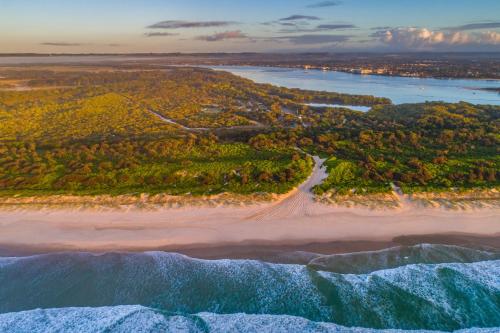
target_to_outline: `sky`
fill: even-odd
[[[0,53],[101,53],[216,52],[312,52],[399,51],[403,52],[414,51],[500,51],[500,0],[269,0],[63,0],[0,0]]]

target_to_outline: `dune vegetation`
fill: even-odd
[[[94,69],[67,66],[63,68],[2,68],[0,74],[6,80],[23,81],[27,88],[20,91],[0,90],[0,194],[5,196],[52,194],[123,194],[156,193],[180,194],[253,193],[258,192],[285,193],[307,178],[314,164],[308,153],[327,157],[328,178],[314,189],[316,193],[358,194],[388,192],[398,185],[404,192],[463,190],[477,188],[498,188],[500,176],[500,108],[496,106],[436,103],[394,105],[384,98],[282,88],[253,82],[224,72],[195,68],[140,69],[136,68]],[[372,106],[372,110],[365,113],[342,108],[312,107],[305,103],[318,103]]]

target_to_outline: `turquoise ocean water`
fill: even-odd
[[[269,332],[359,332],[383,330],[470,331],[498,332],[500,328],[500,253],[491,249],[472,249],[454,246],[434,245],[418,245],[411,247],[401,247],[378,251],[335,255],[327,255],[296,253],[305,262],[291,265],[250,260],[199,260],[179,254],[162,252],[93,254],[72,252],[0,259],[0,332]]]

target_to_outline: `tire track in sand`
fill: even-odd
[[[305,181],[283,199],[265,208],[250,216],[243,218],[246,220],[261,221],[273,219],[284,219],[292,217],[310,216],[314,215],[313,209],[314,199],[314,194],[310,191],[313,187],[321,183],[327,176],[326,168],[323,164],[326,160],[313,155],[315,165],[311,174],[306,181]]]

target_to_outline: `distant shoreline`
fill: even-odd
[[[125,58],[121,60],[160,59],[172,58],[170,65],[207,66],[255,66],[311,70],[340,72],[358,75],[369,75],[391,77],[400,77],[429,79],[456,80],[464,79],[480,81],[485,80],[499,80],[498,76],[494,77],[482,75],[478,77],[463,75],[436,75],[429,73],[423,73],[393,70],[389,71],[380,71],[376,68],[372,68],[369,73],[363,73],[360,69],[361,65],[357,64],[352,66],[337,64],[325,69],[324,65],[318,64],[309,65],[309,60],[316,61],[315,57],[323,58],[328,55],[335,61],[335,55],[371,56],[375,58],[380,57],[398,55],[404,57],[413,57],[417,60],[424,55],[430,57],[442,57],[443,53],[426,53],[416,52],[390,53],[368,52],[355,53],[351,52],[338,53],[292,53],[296,57],[305,57],[290,63],[285,63],[274,60],[270,62],[256,60],[251,57],[260,56],[265,57],[270,55],[275,56],[281,53],[260,53],[244,52],[242,53],[84,53],[80,54],[62,53],[49,54],[39,53],[0,53],[0,58],[45,58],[61,58],[92,57]],[[500,58],[500,52],[449,52],[448,54],[466,59],[471,56],[478,56],[488,58]],[[16,65],[16,62],[4,64],[0,62],[0,66],[11,65]],[[192,59],[178,62],[183,57]],[[38,63],[23,63],[33,65]],[[281,54],[290,55],[285,53]]]

